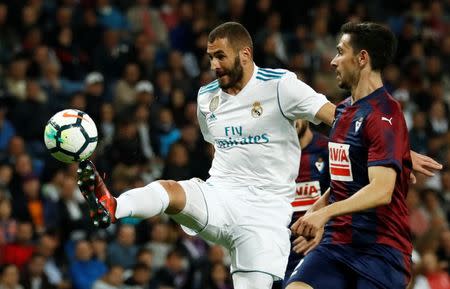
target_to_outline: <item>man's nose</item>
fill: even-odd
[[[330,64],[332,67],[336,68],[337,67],[336,58],[335,56],[331,61]]]
[[[210,63],[211,67],[211,70],[215,70],[219,68],[220,68],[220,67],[217,60],[215,59],[211,59]]]

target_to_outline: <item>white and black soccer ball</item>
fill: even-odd
[[[45,128],[44,137],[45,144],[51,155],[60,161],[67,163],[71,163],[86,159],[91,156],[97,146],[98,136],[96,125],[89,115],[79,110],[73,109],[67,109],[58,112],[49,120]]]

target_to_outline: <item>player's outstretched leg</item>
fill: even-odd
[[[246,272],[240,271],[233,273],[232,277],[233,281],[233,285],[235,289],[271,289],[273,282],[273,277],[267,273],[255,271]]]
[[[116,220],[115,213],[117,204],[116,200],[109,192],[101,177],[97,171],[93,163],[89,160],[84,160],[79,163],[79,169],[77,170],[78,176],[78,185],[82,194],[86,200],[89,207],[91,217],[95,225],[102,228],[105,228],[109,226],[111,222],[115,224]]]
[[[166,213],[175,215],[183,211],[186,205],[186,194],[183,188],[178,182],[163,180],[155,181],[143,187],[132,189],[121,194],[117,199],[112,196],[108,190],[103,180],[95,168],[94,164],[90,160],[85,160],[79,163],[78,176],[78,183],[80,190],[87,201],[90,211],[91,218],[96,226],[104,228],[109,226],[110,222],[115,223],[118,219],[126,217],[134,217],[147,218]],[[183,216],[177,216],[181,223],[185,221]],[[196,216],[197,219],[203,217],[203,212],[199,212],[200,216]]]

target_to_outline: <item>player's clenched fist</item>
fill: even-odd
[[[321,230],[330,218],[324,209],[320,209],[320,210],[313,212],[307,214],[297,220],[291,227],[292,232],[297,234],[306,238],[314,238],[319,230]]]
[[[324,232],[324,228],[320,228],[316,234],[317,235],[313,238],[308,239],[302,236],[298,236],[293,242],[293,251],[299,254],[307,255],[305,254],[307,254],[315,248],[320,242],[322,238]]]

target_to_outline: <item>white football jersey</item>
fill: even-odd
[[[324,104],[328,102],[325,96],[316,92],[309,86],[298,79],[294,73],[283,69],[268,69],[260,68],[255,65],[253,76],[244,88],[236,95],[230,95],[220,89],[218,79],[200,88],[198,95],[198,117],[201,130],[205,140],[213,144],[215,148],[215,154],[210,171],[211,181],[218,181],[237,186],[254,186],[268,192],[278,194],[292,201],[295,194],[295,180],[298,170],[301,151],[295,127],[295,120],[301,118],[316,123],[315,116],[317,112]]]

